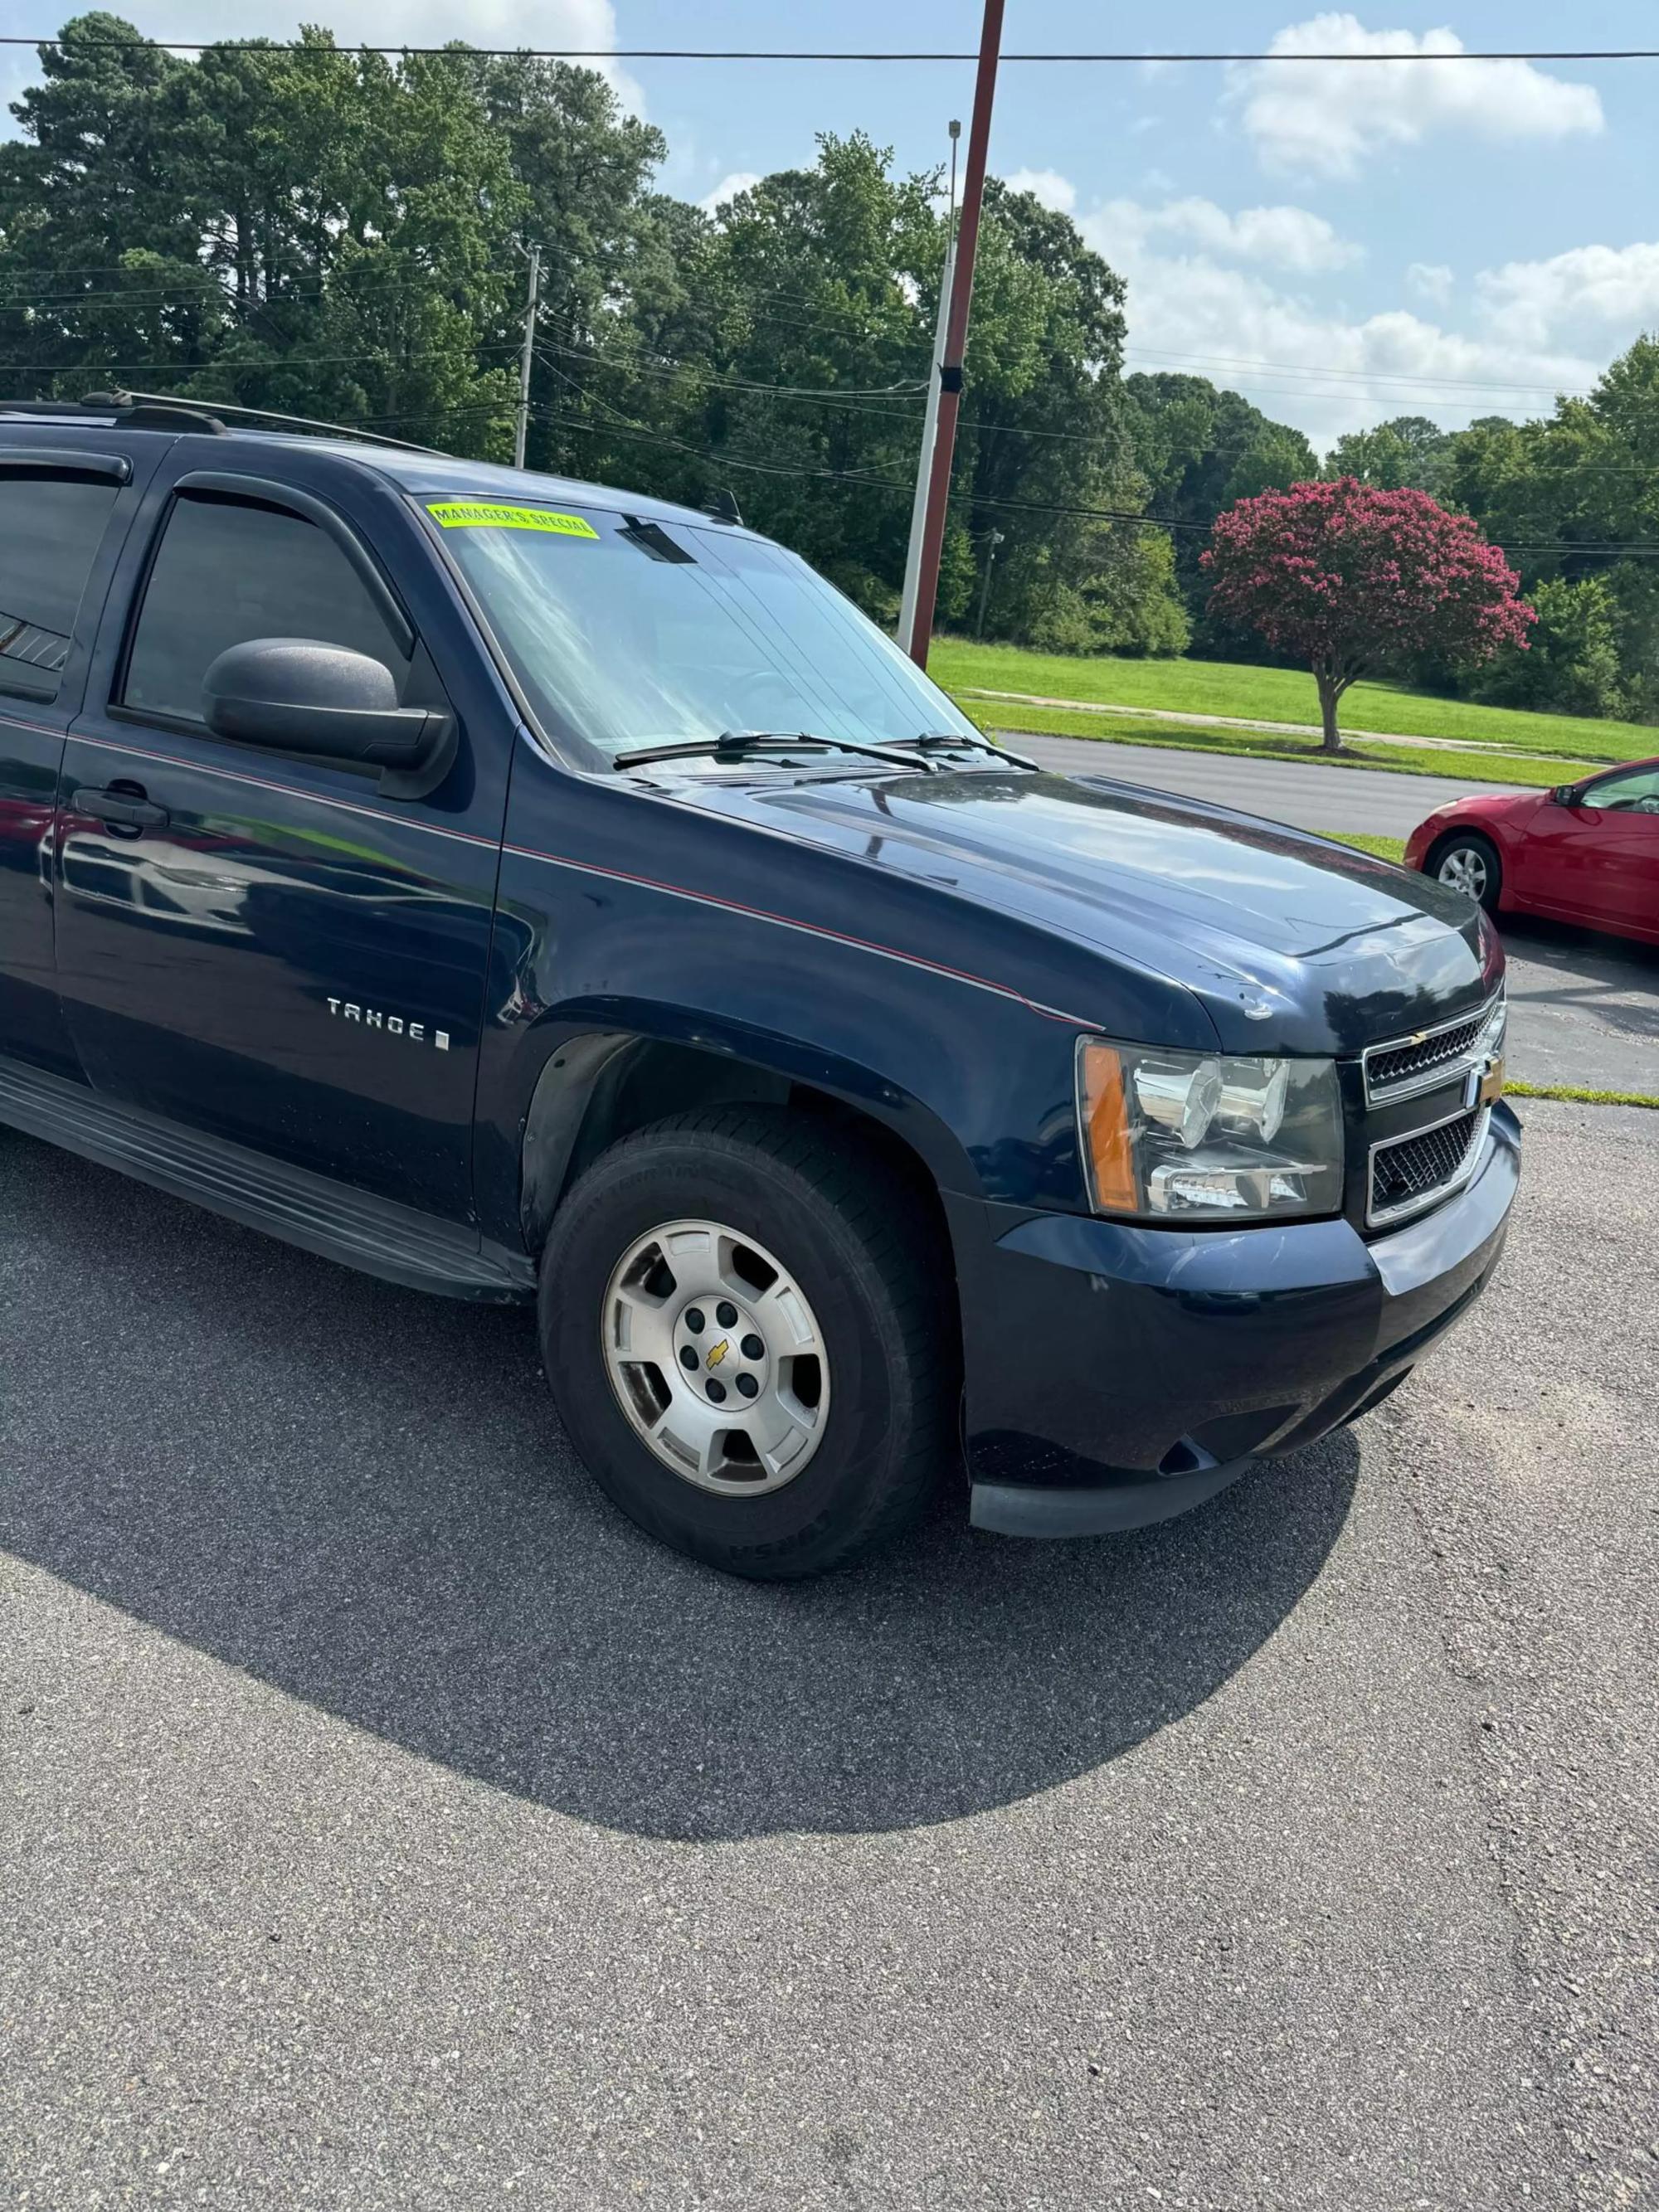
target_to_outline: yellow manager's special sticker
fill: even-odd
[[[442,528],[495,527],[545,532],[586,539],[597,539],[599,534],[586,520],[574,515],[545,509],[475,501],[428,502],[428,511]]]

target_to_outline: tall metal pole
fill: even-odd
[[[937,431],[930,463],[930,480],[915,617],[908,650],[917,665],[925,668],[933,623],[947,509],[992,112],[1004,11],[1004,0],[985,0],[974,105],[971,118],[945,348],[939,374],[939,406]]]
[[[948,126],[951,143],[951,170],[945,249],[929,374],[896,639],[907,653],[912,651],[931,463],[936,437],[939,393],[939,372],[943,362],[955,262],[956,159],[961,125],[954,118]]]
[[[520,389],[516,413],[514,465],[520,470],[525,466],[533,343],[538,299],[540,250],[538,246],[530,249],[528,289],[520,373]]]

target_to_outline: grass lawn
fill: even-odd
[[[1318,708],[1312,676],[1295,671],[1188,659],[1146,659],[1055,655],[941,636],[930,648],[929,672],[951,692],[974,687],[1120,705],[1318,725]],[[1361,682],[1346,693],[1340,709],[1344,726],[1384,733],[1477,741],[1583,761],[1639,759],[1659,756],[1659,728],[1608,720],[1527,713],[1441,699],[1384,684]]]
[[[1659,1109],[1659,1095],[1559,1085],[1536,1085],[1512,1080],[1505,1085],[1506,1096],[1558,1100],[1585,1103],[1620,1105]]]
[[[1018,751],[1019,733],[1077,738],[1108,744],[1117,743],[1296,761],[1314,760],[1364,773],[1367,769],[1528,787],[1546,787],[1577,780],[1587,772],[1583,762],[1558,757],[1492,755],[1370,743],[1336,758],[1321,753],[1314,742],[1265,732],[1124,717],[1105,717],[1059,708],[1031,708],[963,695],[957,702],[983,729],[1009,732]]]
[[[1404,860],[1405,842],[1403,839],[1366,833],[1350,833],[1328,830],[1317,833],[1329,839],[1358,849],[1375,857],[1399,863]]]

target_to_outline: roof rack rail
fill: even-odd
[[[227,429],[224,422],[197,404],[181,400],[148,400],[138,405],[131,395],[93,392],[78,400],[0,400],[0,416],[32,416],[47,419],[70,420],[82,416],[106,418],[115,415],[130,427],[143,428],[191,428],[220,434]]]
[[[328,434],[447,459],[451,457],[443,449],[391,437],[358,426],[339,424],[318,418],[282,413],[273,410],[231,404],[215,400],[206,404],[218,414]],[[110,396],[125,406],[194,410],[196,403],[166,395],[127,392]],[[222,430],[226,425],[215,420],[214,428]]]
[[[387,436],[364,428],[214,400],[204,403],[178,396],[118,390],[88,393],[79,400],[0,400],[0,416],[25,415],[65,420],[82,416],[106,417],[114,414],[129,428],[198,431],[223,435],[230,426],[221,417],[228,416],[333,435],[449,459],[443,449]]]

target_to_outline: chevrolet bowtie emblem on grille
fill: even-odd
[[[447,1052],[451,1048],[451,1034],[441,1029],[428,1030],[428,1024],[385,1013],[380,1010],[329,995],[325,1001],[332,1016],[392,1036],[402,1036],[415,1043],[428,1043],[438,1050]]]

